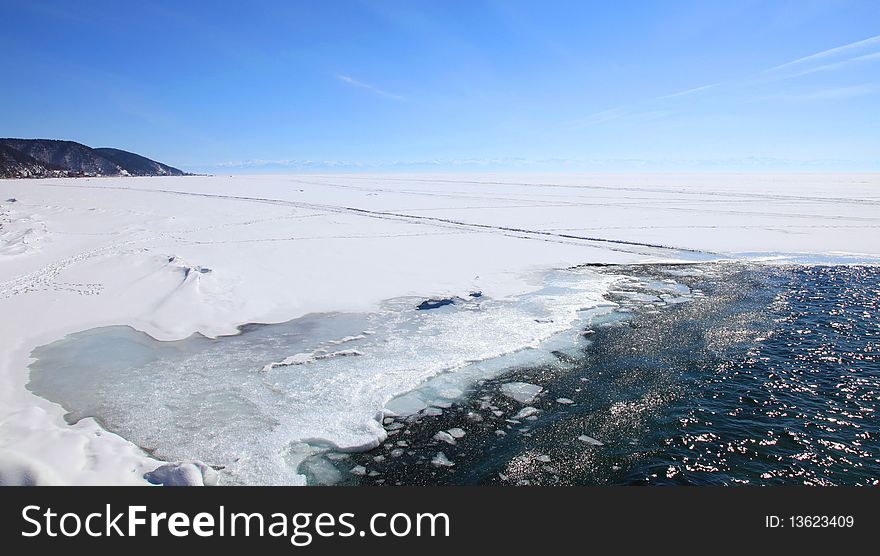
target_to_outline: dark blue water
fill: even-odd
[[[388,420],[389,440],[375,450],[331,460],[342,472],[360,464],[367,475],[350,476],[349,482],[364,484],[681,484],[712,485],[754,484],[875,485],[880,483],[880,325],[880,268],[851,266],[773,267],[724,264],[700,266],[691,276],[675,267],[626,267],[607,270],[652,280],[673,276],[706,295],[661,311],[642,307],[627,315],[627,320],[586,331],[589,339],[575,356],[560,354],[558,364],[514,370],[504,376],[475,386],[466,399],[436,415],[419,415],[398,421]],[[499,385],[514,380],[540,385],[545,390],[529,405],[538,411],[527,418],[514,418],[524,406],[501,394]],[[436,439],[436,432],[458,427],[466,433],[453,444]],[[436,465],[438,451],[453,465]]]
[[[788,270],[767,278],[770,291],[779,292],[767,308],[770,330],[743,355],[719,361],[683,375],[684,386],[694,396],[672,404],[658,416],[657,446],[626,477],[627,482],[710,484],[752,483],[757,484],[877,484],[880,477],[880,345],[879,313],[880,273],[876,267],[812,267]]]

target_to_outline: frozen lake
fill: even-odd
[[[202,457],[222,469],[226,482],[297,482],[296,461],[320,443],[359,450],[382,442],[381,408],[412,411],[440,392],[452,394],[482,376],[492,375],[522,356],[553,351],[540,347],[575,329],[589,306],[615,285],[579,276],[580,285],[567,281],[564,269],[586,264],[642,264],[711,261],[877,263],[880,200],[877,174],[459,174],[201,176],[154,178],[0,180],[0,314],[17,316],[0,322],[0,482],[51,484],[144,484],[143,475],[162,463],[139,448],[147,448],[159,458]],[[48,382],[36,369],[53,358],[77,372]],[[58,354],[70,343],[99,363],[88,367]],[[431,297],[465,300],[422,313],[413,308]],[[276,323],[270,334],[244,323]]]

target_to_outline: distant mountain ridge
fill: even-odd
[[[82,176],[180,176],[188,174],[178,169],[131,152],[113,148],[92,148],[77,142],[61,140],[0,138],[0,177],[11,178],[69,177]]]
[[[0,144],[0,178],[27,178],[58,177],[66,175],[65,171],[60,168],[50,164],[42,162],[26,154],[4,144]]]

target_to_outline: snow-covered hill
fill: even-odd
[[[0,140],[0,177],[13,178],[84,176],[180,176],[186,174],[180,170],[133,153],[113,148],[103,148],[95,149],[79,143],[71,141],[40,139],[21,139],[7,138]]]

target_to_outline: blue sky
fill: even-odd
[[[0,0],[0,45],[4,50],[0,104],[0,136],[68,138],[94,146],[117,146],[190,170],[218,172],[298,171],[475,170],[561,171],[880,170],[880,2],[795,0],[787,1],[487,1],[160,2]]]

